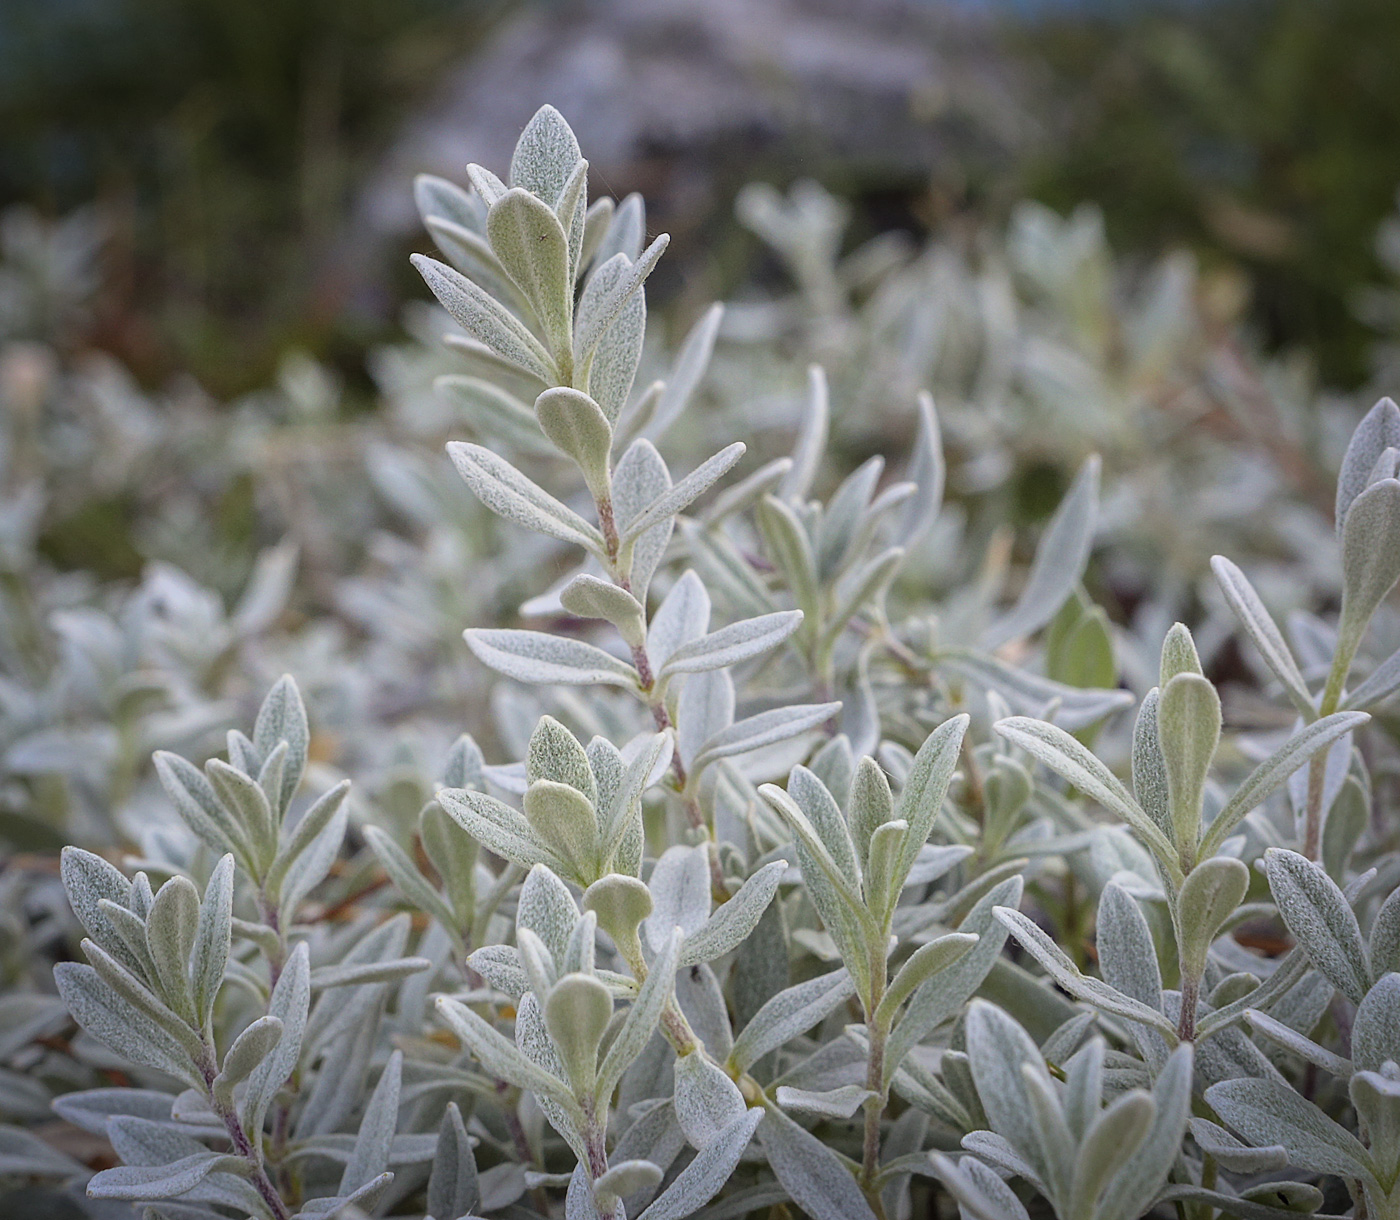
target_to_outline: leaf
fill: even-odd
[[[510,276],[479,231],[440,216],[425,217],[424,224],[438,248],[450,264],[480,286],[491,296],[510,305],[517,312],[528,307]],[[484,202],[481,196],[475,196],[477,202]]]
[[[179,1078],[192,1087],[204,1088],[204,1081],[194,1069],[185,1047],[167,1030],[119,996],[90,966],[65,961],[54,968],[55,981],[60,995],[76,1022],[91,1035],[128,1060]]]
[[[838,637],[844,628],[867,603],[882,597],[901,566],[906,553],[904,548],[896,546],[884,550],[843,577],[836,587],[837,603],[822,631],[822,643],[827,647]]]
[[[1335,520],[1338,536],[1342,534],[1348,513],[1354,501],[1367,487],[1377,462],[1387,448],[1400,448],[1400,410],[1390,398],[1384,396],[1373,406],[1354,431],[1344,456],[1338,476],[1335,509]]]
[[[214,1171],[228,1171],[246,1165],[239,1157],[223,1156],[207,1151],[190,1155],[170,1164],[151,1166],[123,1165],[97,1173],[87,1184],[86,1192],[89,1197],[99,1199],[149,1200],[172,1198],[190,1193]]]
[[[546,1028],[577,1096],[587,1096],[592,1089],[599,1047],[613,1012],[612,996],[607,987],[593,975],[582,972],[565,973],[549,990],[542,1005]]]
[[[1168,836],[1173,832],[1167,769],[1160,745],[1158,711],[1160,700],[1160,689],[1154,686],[1143,699],[1134,726],[1131,759],[1133,794],[1137,802],[1153,822]]]
[[[64,1154],[36,1135],[19,1127],[0,1126],[0,1173],[7,1177],[25,1178],[34,1177],[67,1179],[85,1175],[88,1171],[83,1164]]]
[[[247,1079],[276,1047],[283,1036],[284,1028],[280,1018],[268,1015],[254,1021],[243,1030],[225,1055],[221,1072],[210,1087],[227,1104],[236,1085]]]
[[[1129,691],[1073,687],[1010,665],[991,656],[970,649],[948,648],[939,651],[938,665],[966,676],[982,688],[1003,695],[1012,705],[1012,709],[1040,715],[1052,704],[1057,708],[1055,721],[1068,731],[1075,731],[1093,724],[1111,713],[1132,703],[1132,695]]]
[[[306,711],[296,681],[289,675],[283,675],[273,686],[264,699],[255,722],[253,745],[261,757],[267,760],[280,742],[286,741],[288,749],[282,775],[280,798],[275,802],[278,819],[284,816],[304,774],[309,754],[310,734]]]
[[[1318,1045],[1291,1027],[1256,1009],[1248,1009],[1245,1014],[1245,1019],[1254,1032],[1277,1045],[1322,1068],[1330,1074],[1342,1080],[1348,1079],[1352,1074],[1352,1063]]]
[[[341,809],[350,791],[351,781],[343,780],[325,793],[303,813],[290,832],[284,835],[276,856],[267,871],[266,884],[271,892],[276,893],[290,869],[312,846]]]
[[[1400,889],[1396,889],[1388,896],[1374,916],[1368,940],[1368,956],[1373,976],[1377,978],[1400,969]]]
[[[605,500],[609,491],[609,465],[612,442],[612,429],[600,406],[584,392],[566,387],[557,387],[543,391],[536,400],[535,411],[541,430],[561,451],[578,465],[595,500]]]
[[[1376,609],[1400,577],[1400,480],[1388,477],[1373,484],[1357,496],[1347,511],[1341,539],[1341,557],[1343,580],[1342,608],[1338,625],[1338,657],[1349,661]]]
[[[600,685],[636,687],[640,681],[631,665],[594,646],[580,641],[543,632],[503,629],[468,629],[463,635],[475,656],[489,667],[518,681],[539,684]]]
[[[653,952],[660,952],[669,941],[674,928],[679,927],[686,936],[698,931],[710,914],[710,882],[705,847],[676,846],[667,849],[653,868],[648,884],[655,908],[645,923],[647,940]]]
[[[534,457],[552,456],[554,449],[541,435],[538,421],[533,412],[520,398],[480,377],[460,374],[440,375],[433,383],[434,390],[452,403],[460,420],[478,440],[493,440],[504,443],[512,453]]]
[[[718,759],[744,753],[784,741],[816,728],[839,713],[841,703],[784,706],[759,713],[736,722],[709,739],[695,756],[692,772],[697,773],[710,763]]]
[[[1208,951],[1219,930],[1244,900],[1250,881],[1249,870],[1245,864],[1231,857],[1218,856],[1204,860],[1188,873],[1177,895],[1177,906],[1179,925],[1179,951],[1182,969],[1189,976],[1199,979],[1205,970]]]
[[[652,666],[657,669],[662,668],[676,650],[703,637],[708,630],[711,612],[711,599],[700,578],[688,569],[671,588],[654,615],[647,632],[647,646]]]
[[[366,841],[393,882],[409,901],[455,935],[458,929],[455,916],[437,890],[433,888],[411,859],[385,831],[375,826],[365,826],[364,833]]]
[[[302,899],[325,878],[339,856],[349,818],[349,805],[343,800],[334,800],[322,826],[296,855],[288,858],[285,873],[279,885],[278,910],[279,918],[290,924]],[[304,817],[309,817],[318,809],[314,805]]]
[[[430,960],[420,957],[406,957],[382,961],[332,965],[315,969],[311,976],[311,985],[318,990],[380,982],[393,982],[432,968],[433,964]]]
[[[100,856],[74,846],[65,846],[60,854],[60,875],[69,904],[82,927],[92,939],[132,968],[141,969],[142,963],[127,946],[101,905],[105,899],[126,910],[133,884],[116,868]]]
[[[702,1051],[693,1051],[677,1059],[674,1069],[673,1103],[676,1119],[688,1142],[698,1150],[702,1150],[722,1134],[725,1128],[746,1113],[744,1098],[735,1082]]]
[[[998,734],[1022,749],[1131,826],[1178,883],[1182,879],[1175,848],[1132,798],[1119,780],[1083,745],[1060,728],[1025,717],[1014,717],[998,721],[992,726]],[[1207,849],[1203,843],[1201,851],[1206,855]]]
[[[1373,670],[1371,674],[1344,698],[1341,705],[1343,709],[1372,707],[1390,698],[1400,686],[1400,651],[1396,651]]]
[[[479,1179],[471,1143],[460,1110],[455,1102],[448,1102],[440,1126],[427,1189],[427,1206],[429,1215],[456,1218],[472,1212],[480,1201]]]
[[[669,243],[669,235],[661,234],[634,261],[626,260],[621,275],[615,270],[607,276],[603,274],[614,260],[626,255],[615,255],[596,270],[585,287],[578,306],[574,337],[574,359],[577,367],[586,368],[593,357],[602,337],[641,288]]]
[[[735,1117],[701,1150],[671,1184],[639,1215],[638,1220],[682,1220],[702,1207],[722,1189],[737,1165],[764,1113],[761,1108],[754,1107]]]
[[[1220,1165],[1230,1171],[1250,1174],[1285,1168],[1288,1164],[1287,1151],[1279,1145],[1252,1149],[1223,1128],[1205,1119],[1191,1118],[1188,1122],[1193,1138],[1202,1151],[1214,1157]]]
[[[715,302],[693,324],[682,343],[645,433],[652,440],[658,440],[680,416],[689,404],[709,365],[714,345],[724,313],[724,305]]]
[[[948,933],[920,947],[902,966],[891,983],[876,1012],[875,1021],[888,1027],[899,1007],[916,989],[960,960],[976,945],[979,939],[976,934]]]
[[[917,753],[900,794],[895,810],[895,817],[909,824],[893,878],[892,892],[896,893],[900,890],[928,836],[940,811],[959,758],[963,740],[970,718],[964,713],[944,722],[927,737]]]
[[[776,1108],[768,1108],[757,1130],[758,1139],[765,1151],[774,1174],[797,1206],[814,1220],[873,1220],[873,1214],[853,1176],[832,1150]]]
[[[1096,941],[1100,971],[1106,983],[1120,993],[1158,1011],[1162,1010],[1162,983],[1156,948],[1146,919],[1136,900],[1119,884],[1110,881],[1103,889],[1098,908]],[[1131,1032],[1145,1058],[1153,1059],[1157,1053],[1166,1054],[1161,1040],[1135,1024]]]
[[[1080,580],[1088,560],[1095,533],[1101,460],[1095,455],[1087,459],[1047,527],[1038,546],[1023,590],[1012,610],[988,626],[980,641],[982,648],[992,651],[1013,640],[1028,636],[1050,621]]]
[[[1283,920],[1316,969],[1356,1004],[1360,1004],[1370,987],[1370,970],[1356,917],[1339,888],[1319,865],[1292,851],[1272,847],[1265,852],[1264,864],[1269,884]]]
[[[733,1069],[744,1072],[765,1055],[810,1029],[855,992],[853,981],[844,968],[785,989],[769,999],[747,1023],[736,1039],[727,1061]]]
[[[625,530],[637,517],[672,485],[671,477],[664,461],[650,441],[640,438],[628,446],[613,473],[613,500],[616,523],[619,530]],[[667,518],[640,534],[632,545],[629,587],[639,602],[645,602],[650,581],[667,547],[674,525],[673,519]]]
[[[914,483],[918,490],[900,510],[895,524],[894,537],[905,550],[911,552],[923,541],[934,524],[941,508],[946,478],[946,467],[938,418],[932,395],[922,390],[917,399],[918,420],[911,459],[905,477]]]
[[[736,464],[746,451],[746,446],[740,442],[735,442],[713,455],[688,475],[663,492],[628,520],[620,535],[620,542],[624,546],[634,541],[648,529],[668,519],[673,518],[706,491]]]
[[[953,965],[917,988],[887,1045],[885,1077],[888,1083],[915,1045],[956,1014],[981,986],[999,958],[1008,932],[994,914],[1003,904],[1010,906],[1020,902],[1024,882],[1019,875],[1002,880],[980,898],[958,927],[958,933],[977,935],[978,943]]]
[[[782,575],[784,583],[799,607],[812,622],[818,621],[819,599],[816,561],[811,540],[806,529],[794,510],[783,500],[771,495],[760,500],[754,517],[764,538],[767,551]]]
[[[1313,1172],[1337,1174],[1349,1178],[1373,1180],[1371,1158],[1356,1137],[1323,1114],[1280,1079],[1242,1078],[1216,1083],[1205,1090],[1205,1099],[1223,1121],[1252,1145],[1259,1147],[1280,1146],[1286,1150],[1290,1163]]]
[[[642,985],[617,1034],[608,1049],[598,1072],[596,1095],[602,1097],[609,1096],[625,1070],[639,1055],[654,1031],[662,1012],[673,996],[675,974],[683,936],[679,929],[674,929],[665,947],[652,962],[646,981]]]
[[[548,352],[523,323],[486,292],[460,273],[436,260],[422,255],[413,255],[410,260],[440,303],[467,334],[513,366],[547,384],[557,384],[559,372]]]
[[[156,751],[153,759],[159,778],[176,811],[198,838],[218,854],[230,852],[251,872],[256,872],[252,847],[242,827],[228,812],[218,798],[212,785],[202,772],[184,759],[165,751]]]
[[[776,893],[779,882],[788,865],[786,860],[776,860],[764,865],[748,878],[734,895],[711,914],[704,924],[687,936],[682,947],[679,962],[681,968],[714,960],[734,950],[748,938]]]
[[[521,812],[486,794],[474,791],[445,789],[439,792],[437,799],[449,816],[467,833],[489,850],[526,869],[543,863],[557,870],[566,870],[566,864],[541,840]]]
[[[255,877],[263,876],[276,854],[278,827],[265,792],[257,781],[218,759],[212,759],[206,765],[206,773],[219,800],[236,816],[253,851]]]
[[[1327,748],[1344,735],[1366,723],[1370,717],[1361,712],[1338,712],[1322,718],[1296,732],[1257,767],[1234,792],[1209,827],[1201,843],[1199,855],[1203,857],[1214,855],[1248,812],[1262,803],[1315,754]]]
[[[553,200],[546,201],[522,187],[513,187],[490,206],[486,230],[491,249],[530,304],[541,325],[549,349],[557,358],[562,354],[571,353],[573,286],[567,235],[553,209]]]
[[[1358,1007],[1353,1021],[1351,1052],[1352,1063],[1358,1071],[1381,1072],[1386,1061],[1400,1062],[1400,974],[1388,973],[1377,981]]]
[[[867,460],[843,480],[827,502],[819,521],[814,542],[819,581],[829,583],[844,567],[863,521],[870,512],[870,500],[884,467],[884,459],[878,455]]]
[[[1201,834],[1203,796],[1210,766],[1220,739],[1222,716],[1220,701],[1213,685],[1203,677],[1193,673],[1181,673],[1174,676],[1161,688],[1158,706],[1159,745],[1165,765],[1174,842],[1184,861],[1193,861]]]
[[[603,619],[612,623],[628,644],[633,646],[643,643],[645,611],[632,594],[619,586],[585,573],[574,577],[560,592],[560,602],[564,609],[577,617]]]
[[[1151,1127],[1137,1151],[1113,1176],[1102,1196],[1096,1217],[1100,1220],[1136,1220],[1141,1215],[1144,1201],[1157,1195],[1178,1159],[1191,1107],[1194,1053],[1191,1044],[1185,1042],[1174,1050],[1159,1073],[1153,1091],[1155,1113]]]
[[[1011,1016],[992,1004],[977,999],[967,1010],[965,1025],[967,1052],[977,1092],[992,1130],[1006,1139],[1017,1153],[1027,1158],[1044,1181],[1048,1181],[1046,1158],[1041,1149],[1040,1126],[1027,1079],[1036,1075],[1047,1087],[1050,1079],[1038,1049],[1023,1029]]]
[[[790,503],[803,501],[807,496],[825,453],[829,426],[829,396],[826,376],[820,365],[812,364],[807,369],[807,394],[799,416],[801,422],[792,458],[792,467],[776,493],[777,499]]]
[[[679,646],[660,669],[660,677],[726,668],[769,651],[791,636],[801,625],[804,616],[800,610],[778,612],[740,621]]]
[[[615,1161],[593,1184],[594,1197],[600,1206],[641,1191],[650,1191],[660,1183],[664,1175],[662,1169],[650,1161],[635,1159],[624,1161]]]
[[[1270,669],[1283,685],[1285,692],[1306,721],[1313,719],[1317,713],[1314,702],[1290,649],[1259,596],[1241,570],[1227,558],[1217,555],[1211,559],[1212,571],[1231,609]]]
[[[636,292],[626,303],[600,339],[588,375],[588,390],[611,425],[616,425],[628,402],[644,348],[647,325],[647,308],[644,293]],[[609,274],[610,283],[605,284],[596,276],[598,292],[613,286],[627,271],[623,266],[611,264],[611,274],[600,269],[600,275]],[[662,383],[654,383],[652,389],[659,389]],[[596,287],[592,279],[588,288]]]
[[[391,1054],[375,1088],[367,1103],[350,1157],[345,1167],[337,1193],[342,1196],[350,1195],[378,1177],[386,1170],[397,1124],[402,1074],[402,1052],[396,1050]]]
[[[309,946],[302,940],[292,951],[271,994],[267,1012],[282,1023],[283,1033],[276,1046],[252,1071],[240,1106],[243,1129],[252,1136],[256,1144],[260,1143],[264,1118],[272,1101],[296,1069],[307,1024],[310,998]]]
[[[699,514],[705,525],[712,528],[730,518],[748,510],[763,496],[771,491],[791,469],[791,458],[779,458],[765,464],[735,483],[727,487],[715,497],[708,507]]]
[[[821,848],[836,866],[841,878],[853,893],[858,893],[861,885],[860,869],[847,823],[834,797],[817,776],[805,767],[797,766],[790,773],[787,788],[788,794],[807,818]]]
[[[604,553],[602,536],[592,525],[523,475],[504,459],[481,446],[462,442],[450,442],[447,447],[448,454],[458,472],[481,502],[494,513],[526,528],[581,547],[600,556]]]
[[[1026,951],[1040,963],[1057,983],[1072,995],[1106,1012],[1159,1030],[1167,1035],[1170,1043],[1175,1044],[1176,1038],[1175,1027],[1163,1014],[1132,998],[1119,992],[1102,981],[1083,975],[1063,951],[1031,920],[1017,911],[999,906],[994,913]]]
[[[958,1202],[963,1220],[1030,1220],[1027,1211],[1010,1187],[999,1175],[972,1156],[965,1156],[956,1161],[940,1153],[933,1153],[930,1158],[934,1171]]]
[[[539,1067],[520,1050],[469,1008],[446,996],[438,996],[435,1002],[436,1011],[443,1022],[459,1040],[480,1062],[488,1074],[554,1101],[573,1114],[576,1109],[571,1092],[564,1082]]]
[[[575,136],[561,113],[554,106],[542,105],[523,130],[513,152],[509,174],[509,184],[528,190],[553,206],[563,190],[581,155]],[[439,1220],[456,1220],[456,1217],[439,1217]]]

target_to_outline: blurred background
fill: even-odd
[[[1104,543],[1088,590],[1115,625],[1120,679],[1133,685],[1173,615],[1199,623],[1217,675],[1248,675],[1205,574],[1212,551],[1235,555],[1280,614],[1336,600],[1330,495],[1341,446],[1362,409],[1400,383],[1400,89],[1400,6],[1388,0],[23,0],[0,2],[0,839],[31,847],[126,836],[158,803],[147,762],[152,747],[207,754],[283,668],[295,672],[314,709],[320,760],[355,775],[379,809],[415,811],[449,741],[471,727],[495,760],[516,757],[538,707],[488,686],[459,639],[467,623],[514,622],[554,560],[482,514],[442,459],[442,440],[471,432],[471,419],[431,389],[453,362],[436,341],[445,327],[405,256],[431,247],[412,206],[414,173],[462,179],[469,160],[503,171],[518,132],[541,102],[557,104],[580,135],[594,193],[645,195],[648,229],[674,238],[649,287],[653,326],[643,387],[713,300],[729,302],[713,364],[692,413],[666,441],[679,470],[716,434],[745,436],[762,458],[789,446],[808,361],[826,364],[833,384],[835,458],[826,486],[867,454],[907,452],[918,388],[935,391],[950,457],[949,509],[931,552],[910,568],[910,598],[950,596],[971,582],[988,538],[1019,559],[1089,451],[1105,455]]]
[[[1367,375],[1371,336],[1356,288],[1383,273],[1373,241],[1399,180],[1400,93],[1393,86],[1400,13],[1388,0],[820,0],[246,0],[10,0],[0,8],[0,207],[24,207],[50,222],[82,208],[100,231],[99,277],[83,329],[67,337],[113,354],[148,388],[187,373],[220,398],[263,386],[292,346],[327,361],[363,392],[367,348],[395,334],[401,300],[417,293],[402,258],[417,240],[409,178],[422,169],[459,176],[467,159],[500,165],[524,120],[546,99],[565,110],[611,193],[645,192],[656,225],[678,236],[665,289],[725,297],[754,271],[752,251],[733,221],[732,198],[743,183],[813,177],[857,207],[850,238],[895,228],[917,236],[960,222],[998,222],[1024,197],[1066,212],[1088,200],[1102,208],[1109,242],[1119,253],[1151,256],[1178,245],[1249,278],[1249,319],[1269,349],[1306,348],[1330,383],[1352,387]]]

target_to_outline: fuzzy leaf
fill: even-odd
[[[1050,621],[1080,581],[1092,547],[1096,525],[1100,462],[1096,455],[1087,460],[1051,520],[1037,548],[1025,586],[1013,609],[988,627],[980,642],[984,650],[993,651],[1008,642],[1031,634]]]
[[[637,686],[637,672],[627,663],[596,647],[580,641],[543,632],[502,629],[469,629],[463,634],[473,653],[487,666],[518,681],[535,684],[599,685]]]
[[[1320,866],[1291,851],[1272,847],[1265,852],[1264,861],[1269,884],[1283,920],[1314,966],[1354,1003],[1360,1004],[1370,986],[1369,964],[1356,917],[1339,888]]]
[[[756,1131],[775,1175],[793,1201],[813,1220],[873,1220],[873,1213],[851,1174],[831,1149],[776,1108],[769,1108]]]
[[[461,442],[450,442],[447,447],[448,454],[458,472],[481,502],[494,513],[526,528],[581,547],[599,555],[604,552],[602,536],[596,528],[521,473],[507,461],[482,446]]]

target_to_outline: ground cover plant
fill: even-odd
[[[496,674],[492,737],[441,739],[431,782],[390,750],[365,751],[371,798],[324,765],[318,705],[283,676],[221,750],[157,751],[159,793],[113,809],[107,791],[135,791],[143,746],[199,736],[228,712],[217,693],[288,596],[290,552],[265,554],[234,612],[172,576],[104,616],[70,592],[63,682],[5,688],[11,720],[43,725],[47,699],[87,697],[92,749],[84,840],[63,850],[57,879],[13,873],[16,904],[43,934],[15,935],[0,1047],[4,1174],[24,1181],[80,1181],[85,1207],[174,1219],[562,1215],[571,1220],[804,1213],[818,1219],[960,1214],[978,1220],[1400,1215],[1400,868],[1393,820],[1394,737],[1384,706],[1400,685],[1389,594],[1400,574],[1400,408],[1382,398],[1351,433],[1335,484],[1333,534],[1299,526],[1334,612],[1293,611],[1284,632],[1241,565],[1215,556],[1208,633],[1148,616],[1117,629],[1090,595],[1104,463],[1084,456],[1023,565],[994,533],[966,586],[932,597],[925,552],[948,536],[941,415],[927,394],[910,403],[913,443],[826,482],[842,407],[812,364],[790,453],[755,461],[727,434],[671,467],[667,437],[707,432],[694,406],[722,321],[704,313],[656,380],[637,382],[648,353],[645,283],[667,240],[648,240],[641,200],[588,199],[587,165],[562,115],[545,107],[523,132],[505,179],[473,164],[466,186],[420,179],[417,200],[441,257],[414,260],[455,328],[446,341],[457,364],[436,386],[474,438],[448,444],[451,467],[500,525],[501,575],[458,569],[462,610],[521,594],[527,627],[463,623],[479,700]],[[119,1162],[94,1174],[41,1133],[50,1106],[74,1130],[105,1138]],[[1260,680],[1242,717],[1202,662],[1228,638]],[[411,464],[380,449],[379,478],[424,517],[443,505]],[[799,218],[749,213],[799,251]],[[334,669],[342,654],[314,639],[290,655]],[[132,666],[159,621],[164,670]],[[413,616],[420,583],[371,604]],[[73,739],[13,735],[35,757]],[[1112,520],[1161,531],[1135,505]]]

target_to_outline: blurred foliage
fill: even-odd
[[[190,368],[215,393],[239,392],[267,382],[284,347],[304,342],[359,370],[364,343],[338,294],[316,274],[344,216],[349,189],[382,142],[443,68],[468,52],[499,5],[495,0],[50,0],[13,0],[0,7],[0,204],[24,200],[53,215],[96,199],[113,229],[106,297],[95,316],[97,342],[125,359],[148,382]]]
[[[1371,237],[1391,206],[1397,177],[1395,150],[1400,133],[1400,92],[1395,89],[1395,60],[1400,47],[1400,7],[1391,0],[1220,0],[1188,6],[1111,6],[1098,17],[1082,8],[1010,30],[1034,67],[1047,73],[1059,127],[1027,172],[1028,193],[1061,210],[1091,199],[1103,208],[1110,238],[1119,248],[1159,250],[1185,242],[1207,257],[1245,265],[1255,285],[1254,315],[1269,346],[1300,345],[1314,350],[1326,381],[1354,385],[1365,375],[1367,335],[1348,298],[1355,284],[1375,274]]]

